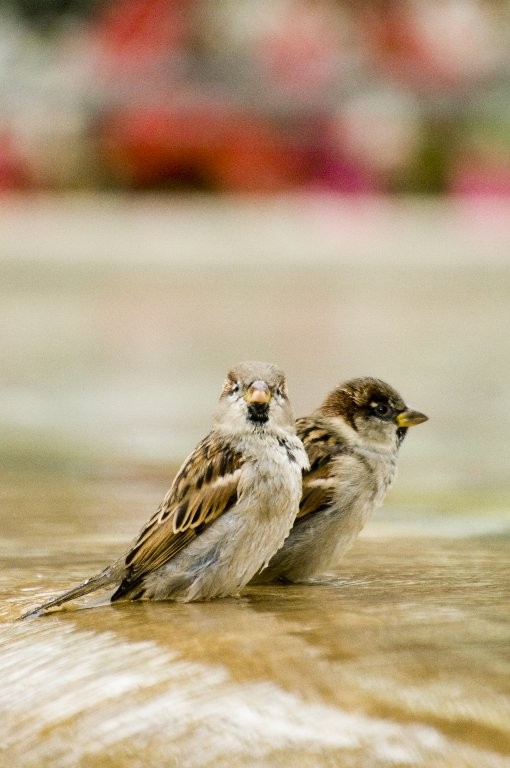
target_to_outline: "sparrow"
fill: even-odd
[[[250,361],[238,364],[228,372],[214,417],[212,429],[184,462],[157,511],[142,529],[127,553],[101,572],[66,592],[25,613],[21,618],[38,614],[103,587],[115,586],[109,601],[150,599],[186,602],[236,595],[270,559],[288,535],[298,510],[302,486],[302,470],[308,467],[308,459],[301,441],[297,438],[294,418],[288,397],[285,376],[277,366],[264,362]]]
[[[395,477],[399,449],[409,427],[425,422],[429,417],[408,408],[397,391],[379,379],[363,377],[350,380],[332,390],[318,409],[309,416],[297,420],[297,433],[305,446],[310,462],[310,468],[304,472],[302,498],[294,525],[282,548],[274,554],[269,564],[254,581],[306,582],[334,568],[353,543],[370,516],[381,504]]]

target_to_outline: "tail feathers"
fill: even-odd
[[[51,608],[59,606],[69,601],[80,597],[95,591],[100,588],[118,582],[119,578],[117,571],[112,565],[101,572],[89,578],[75,587],[49,600],[41,605],[22,614],[19,618],[22,619],[41,615]]]

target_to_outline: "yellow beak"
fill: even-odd
[[[409,427],[417,425],[424,422],[428,420],[428,417],[422,413],[412,410],[407,410],[398,414],[396,420],[398,427]]]
[[[245,397],[246,401],[251,404],[267,404],[271,398],[271,393],[267,384],[264,381],[258,380],[253,382],[246,392]]]

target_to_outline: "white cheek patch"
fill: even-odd
[[[219,421],[216,425],[224,431],[233,430],[235,433],[246,421],[246,410],[243,406],[244,400],[237,395],[229,395],[225,400],[219,412]]]
[[[356,444],[360,443],[360,438],[358,432],[349,424],[341,417],[331,417],[331,421],[334,423],[335,427],[346,440],[351,443]]]

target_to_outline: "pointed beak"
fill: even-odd
[[[428,417],[422,413],[412,410],[407,410],[398,414],[396,420],[398,427],[411,427],[427,421]]]
[[[246,392],[244,397],[249,404],[268,404],[271,398],[271,392],[266,382],[259,380],[253,382]]]

